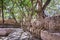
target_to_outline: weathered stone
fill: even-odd
[[[44,30],[45,31],[41,30],[41,38],[44,40],[60,40],[60,33],[54,33]]]
[[[44,27],[52,32],[60,32],[60,15],[56,16],[54,16],[45,18],[44,20],[45,22],[44,23]]]
[[[32,40],[32,35],[28,32],[23,32],[21,36],[20,40]]]
[[[13,31],[5,38],[2,40],[32,40],[32,36],[29,32],[25,32],[21,29],[16,29]]]
[[[20,40],[21,34],[22,36],[23,30],[21,29],[16,29],[10,33],[4,40]]]
[[[17,29],[21,29],[19,28],[0,28],[0,36],[5,36],[12,32],[13,31]]]

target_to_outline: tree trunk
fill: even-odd
[[[37,11],[38,9],[37,14],[37,18],[39,19],[43,19],[41,9],[42,11],[42,0],[37,0]]]
[[[0,18],[1,16],[1,7],[0,9]]]

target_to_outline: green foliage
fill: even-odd
[[[11,14],[13,11],[14,16],[15,14],[16,19],[22,20],[22,18],[27,17],[30,15],[31,15],[33,16],[32,17],[36,16],[36,0],[33,1],[33,8],[32,7],[32,5],[31,0],[3,0],[4,13],[4,17],[7,18],[11,17],[12,18],[13,18]],[[48,13],[46,14],[53,15],[54,13],[52,11],[56,12],[57,10],[59,12],[58,6],[56,5],[60,5],[60,0],[55,1],[57,0],[51,0],[51,2],[46,9],[46,10]],[[0,9],[2,4],[1,1],[1,0],[0,1]],[[46,1],[47,0],[43,0],[43,5]],[[33,15],[32,13],[32,9],[35,11],[33,11]]]
[[[47,8],[46,7],[46,12],[47,10],[48,14],[54,16],[52,15],[57,14],[57,11],[59,13],[60,8],[59,10],[60,6],[60,0],[51,0],[51,1]]]

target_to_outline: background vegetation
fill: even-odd
[[[0,16],[2,19],[2,12],[1,14],[2,6],[3,3],[3,8],[4,18],[7,19],[11,19],[12,18],[20,22],[21,21],[25,19],[26,18],[27,18],[26,21],[29,17],[36,18],[37,12],[36,11],[37,9],[36,0],[32,1],[34,2],[32,4],[31,0],[5,0],[0,0]],[[51,2],[48,6],[45,11],[45,14],[49,16],[54,16],[52,15],[59,14],[60,12],[60,0],[55,1],[57,0],[51,0]],[[46,0],[43,0],[43,4],[44,4]],[[4,2],[2,3],[2,1]]]

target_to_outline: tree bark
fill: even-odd
[[[38,19],[43,19],[41,9],[42,11],[42,0],[37,0],[37,11],[38,9],[37,16]]]

